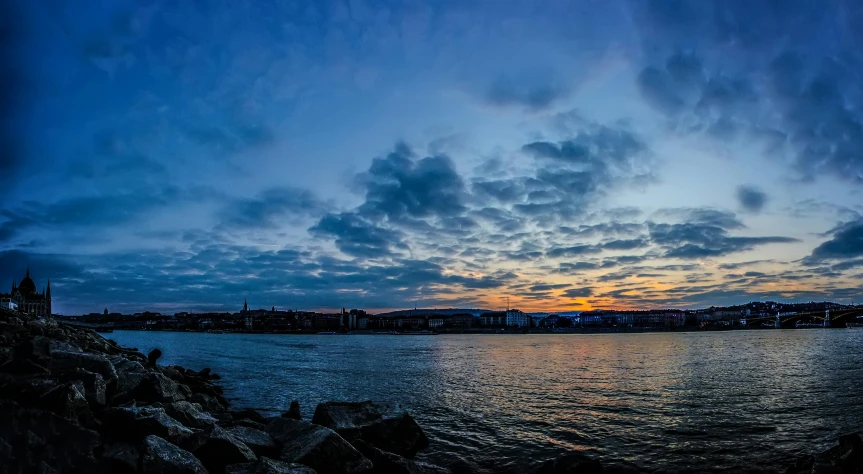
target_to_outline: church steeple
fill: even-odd
[[[48,279],[47,282],[47,286],[45,294],[46,294],[46,297],[50,299],[51,295],[50,283],[50,279]]]
[[[26,270],[26,273],[25,278],[30,278],[30,276],[29,265]]]
[[[243,312],[247,312],[248,310],[247,300],[245,298],[244,301]]]

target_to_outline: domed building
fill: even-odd
[[[5,294],[0,294],[0,302],[10,302],[17,306],[17,311],[33,316],[38,316],[44,317],[52,315],[52,305],[50,285],[50,279],[40,293],[34,281],[30,276],[29,268],[28,267],[25,277],[16,285],[13,279],[11,293]]]

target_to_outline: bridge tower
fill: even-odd
[[[781,329],[781,322],[780,317],[777,313],[775,321],[775,328],[777,329]]]
[[[830,313],[829,309],[826,309],[825,312],[825,316],[824,325],[822,325],[826,328],[831,328]]]

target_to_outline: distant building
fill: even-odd
[[[15,307],[19,312],[33,316],[42,317],[47,317],[52,315],[52,303],[50,285],[50,279],[46,287],[40,292],[37,291],[36,284],[30,276],[29,267],[26,272],[26,275],[17,286],[13,280],[11,292],[4,294],[0,293],[0,301],[5,303],[4,307],[11,310],[13,302]]]
[[[505,325],[509,327],[529,327],[531,318],[525,313],[516,309],[506,310],[505,321]]]

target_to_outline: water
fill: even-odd
[[[193,368],[209,367],[223,376],[222,384],[237,406],[284,412],[292,399],[298,399],[308,419],[317,403],[330,400],[370,400],[399,405],[412,412],[433,440],[425,456],[432,461],[449,452],[502,459],[517,467],[548,458],[569,449],[592,451],[605,459],[656,472],[772,472],[795,457],[830,447],[839,434],[863,430],[863,330],[812,329],[678,333],[568,335],[465,335],[409,336],[256,335],[119,331],[107,336],[124,345],[146,351],[159,347],[165,354],[159,362]]]

